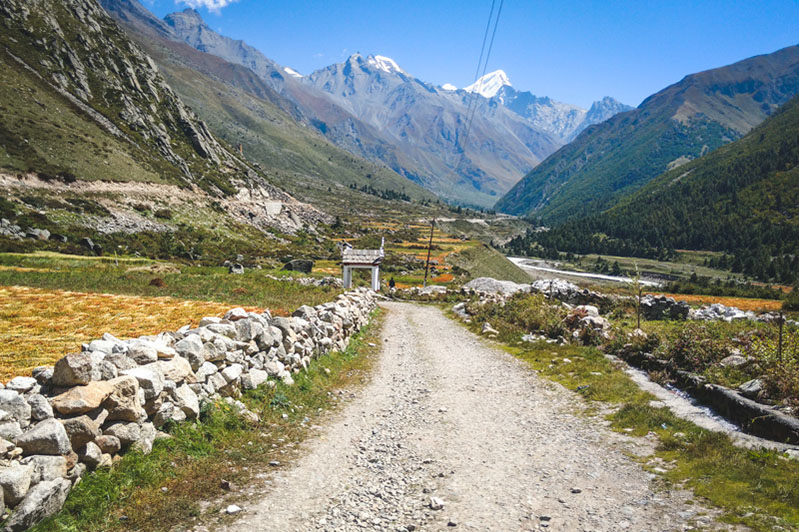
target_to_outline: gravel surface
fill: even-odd
[[[587,531],[644,530],[656,531],[689,530],[695,526],[716,529],[711,512],[692,502],[690,493],[659,488],[655,475],[645,472],[632,456],[649,454],[653,443],[645,438],[631,438],[608,430],[600,418],[578,415],[582,399],[561,387],[538,377],[525,364],[493,347],[443,316],[438,308],[390,302],[383,332],[383,351],[371,382],[306,446],[305,453],[293,466],[277,471],[264,495],[236,502],[244,510],[215,529],[243,531],[390,530],[542,530]]]

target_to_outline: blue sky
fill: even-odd
[[[488,70],[504,69],[515,88],[585,107],[607,94],[631,105],[638,105],[644,98],[687,75],[799,43],[799,0],[659,1],[505,0]],[[354,52],[379,54],[394,58],[402,68],[421,79],[437,84],[451,83],[461,88],[473,82],[491,0],[354,0],[337,2],[330,0],[142,0],[158,17],[189,6],[197,7],[210,26],[225,35],[247,41],[274,60],[304,74],[345,59]]]

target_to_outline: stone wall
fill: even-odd
[[[301,306],[290,318],[272,317],[268,310],[258,314],[232,308],[223,318],[205,317],[195,329],[187,325],[177,331],[123,341],[109,334],[82,346],[82,352],[67,355],[51,367],[37,367],[31,377],[16,377],[0,388],[0,515],[6,507],[13,510],[3,530],[21,531],[61,509],[69,491],[87,470],[110,466],[123,452],[134,447],[148,454],[157,438],[167,436],[158,430],[169,421],[178,422],[198,418],[202,403],[223,398],[238,408],[241,415],[257,422],[257,416],[235,399],[243,389],[274,385],[276,378],[293,385],[292,375],[306,368],[314,357],[346,347],[352,335],[365,325],[375,305],[374,293],[363,288],[339,296],[335,301],[313,307]]]

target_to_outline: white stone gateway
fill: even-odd
[[[350,245],[345,242],[342,246],[342,262],[343,284],[345,289],[350,289],[352,286],[352,271],[355,269],[369,269],[371,272],[371,289],[378,292],[380,288],[379,268],[385,256],[384,249],[384,239],[381,239],[381,248],[378,250],[365,250],[355,249]]]

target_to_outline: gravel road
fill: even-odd
[[[389,302],[382,341],[383,350],[371,382],[308,443],[303,456],[294,465],[276,473],[266,494],[240,504],[245,510],[232,522],[219,526],[217,530],[255,531],[378,530],[467,530],[656,531],[689,530],[696,526],[715,529],[712,513],[691,502],[691,493],[658,489],[658,481],[631,457],[649,453],[652,442],[614,433],[600,419],[578,414],[582,399],[559,386],[537,377],[527,366],[452,322],[434,307]]]

